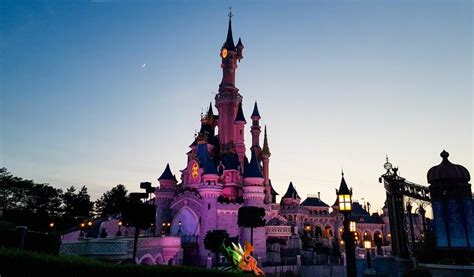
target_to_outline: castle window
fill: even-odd
[[[242,129],[240,129],[240,133],[242,136]]]
[[[208,210],[212,209],[211,208],[211,204],[209,202],[208,206]]]

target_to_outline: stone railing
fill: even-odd
[[[127,258],[127,254],[129,239],[90,239],[86,238],[76,242],[62,243],[60,249],[60,253],[72,255],[76,255],[88,257],[96,259],[114,261],[123,260]]]
[[[267,236],[276,237],[290,237],[291,235],[291,226],[288,226],[280,225],[278,226],[266,226],[266,232]]]
[[[60,253],[74,255],[89,257],[94,259],[112,261],[118,261],[125,260],[132,257],[133,247],[133,238],[88,238],[73,242],[62,243],[60,249]],[[137,244],[137,262],[146,255],[154,257],[161,256],[161,260],[166,264],[171,259],[181,252],[181,237],[167,236],[165,237],[139,237]]]

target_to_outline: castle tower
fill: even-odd
[[[170,205],[173,198],[176,193],[176,187],[177,181],[175,175],[172,174],[168,163],[162,175],[158,179],[160,185],[155,191],[156,222],[156,234],[159,235],[162,231],[166,231],[166,229],[163,229],[163,223],[171,222]]]
[[[205,164],[205,168],[202,177],[202,182],[198,188],[198,191],[201,196],[202,200],[201,216],[200,221],[200,233],[199,246],[201,259],[205,259],[210,252],[206,250],[204,246],[203,241],[208,231],[217,229],[217,224],[218,220],[217,215],[217,199],[222,191],[222,185],[217,182],[218,178],[219,178],[217,170],[212,159],[213,158],[208,157]]]
[[[243,190],[244,206],[264,207],[264,199],[265,197],[263,184],[264,178],[260,169],[255,151],[253,149],[250,163],[245,165],[244,172],[244,186]],[[254,252],[254,257],[265,259],[266,255],[266,236],[264,227],[260,227],[258,228],[254,228],[253,234]],[[245,243],[246,241],[250,241],[250,232],[249,228],[241,228],[241,243]]]
[[[221,146],[221,152],[228,152],[234,150],[235,129],[234,124],[234,120],[237,114],[239,105],[242,100],[242,96],[238,93],[238,89],[235,85],[235,74],[237,67],[237,61],[239,61],[243,58],[242,53],[244,47],[240,39],[236,47],[233,40],[231,20],[232,14],[230,11],[229,16],[228,31],[226,40],[221,49],[220,54],[222,60],[221,67],[223,71],[223,75],[221,83],[219,86],[219,92],[215,98],[217,108],[219,112],[219,120],[218,124],[219,132],[219,138]]]
[[[243,112],[242,107],[242,103],[239,103],[239,106],[237,114],[234,121],[235,127],[235,150],[237,154],[242,168],[243,168],[244,164],[245,148],[244,134],[244,130],[246,122]]]
[[[263,148],[261,152],[261,154],[263,166],[264,186],[265,190],[265,203],[273,203],[272,198],[273,200],[272,194],[269,176],[269,159],[271,155],[268,144],[267,133],[267,129],[265,125],[264,132],[264,139]]]
[[[286,206],[292,206],[299,205],[301,199],[298,194],[292,183],[291,181],[286,192],[282,198],[281,201],[281,205]]]
[[[253,111],[251,116],[252,122],[251,130],[252,138],[252,145],[251,149],[255,151],[259,160],[261,157],[261,148],[259,142],[259,137],[261,132],[261,128],[259,124],[259,120],[261,119],[258,109],[257,102],[255,102]]]

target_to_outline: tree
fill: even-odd
[[[155,223],[156,210],[154,204],[143,203],[141,199],[145,199],[148,195],[145,193],[131,193],[122,212],[122,218],[127,224],[135,227],[134,241],[133,252],[133,261],[135,262],[136,258],[138,237],[140,229],[148,229],[151,225]]]
[[[245,207],[241,207],[238,211],[238,225],[241,227],[251,228],[251,243],[253,246],[253,228],[255,228],[265,226],[266,221],[264,218],[265,214],[265,210],[266,209],[257,207],[251,206],[247,206]]]
[[[105,193],[95,202],[95,208],[97,212],[101,217],[105,217],[112,214],[120,213],[126,208],[127,204],[127,192],[126,187],[120,184]]]
[[[26,200],[30,195],[30,191],[34,184],[31,180],[25,180],[21,178],[12,176],[12,174],[5,168],[0,168],[0,209],[5,210],[14,210],[22,208],[25,208]]]
[[[62,198],[63,198],[65,216],[70,216],[76,219],[81,218],[86,218],[90,217],[90,214],[92,210],[93,204],[90,200],[90,196],[87,191],[87,189],[84,185],[76,194],[76,190],[74,186],[67,189]]]
[[[226,230],[209,230],[206,235],[204,239],[204,243],[205,249],[209,250],[215,254],[215,261],[216,267],[217,267],[219,263],[218,254],[221,250],[224,243],[229,239],[229,235]]]
[[[62,196],[62,190],[53,187],[48,184],[34,184],[30,191],[30,195],[27,199],[26,206],[25,208],[36,213],[42,213],[46,214],[50,217],[57,217],[61,214]]]

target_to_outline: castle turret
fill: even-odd
[[[219,112],[219,118],[218,122],[219,130],[219,138],[221,146],[221,152],[232,152],[234,149],[235,129],[234,124],[234,120],[237,114],[239,105],[242,100],[242,96],[238,93],[238,89],[235,85],[235,75],[237,67],[237,61],[241,61],[242,57],[243,44],[240,42],[236,47],[233,40],[232,27],[232,23],[231,19],[233,15],[229,12],[229,17],[227,37],[225,42],[221,48],[220,55],[222,61],[221,66],[223,73],[221,84],[219,86],[219,92],[215,98],[217,108]]]
[[[212,159],[213,158],[208,157],[206,161],[204,171],[202,175],[202,182],[198,188],[198,191],[201,196],[202,200],[201,212],[200,225],[200,231],[201,235],[199,241],[200,247],[199,245],[201,259],[208,257],[209,251],[205,249],[203,242],[205,236],[208,231],[217,229],[218,224],[217,211],[217,199],[220,195],[222,191],[222,185],[217,182],[218,178],[219,178],[217,170]]]
[[[282,198],[281,201],[281,205],[286,206],[295,206],[300,204],[300,201],[301,199],[298,194],[295,188],[294,187],[292,182],[291,181],[286,192]]]
[[[265,197],[263,184],[264,178],[260,169],[255,151],[253,149],[250,163],[246,164],[244,171],[244,185],[243,192],[244,204],[245,206],[264,207],[264,199]],[[266,256],[266,242],[265,227],[260,227],[258,228],[254,228],[253,234],[254,252],[254,256],[261,260],[264,260]],[[249,228],[241,228],[241,243],[250,242],[250,232]]]
[[[252,138],[252,145],[251,149],[256,151],[257,156],[260,160],[261,154],[261,148],[259,142],[259,137],[261,132],[261,128],[259,124],[259,120],[261,119],[258,109],[257,102],[255,102],[253,111],[251,116],[252,122],[251,130]]]
[[[265,203],[271,203],[273,202],[272,191],[270,183],[269,174],[269,159],[271,155],[271,153],[268,145],[267,130],[266,126],[265,125],[264,132],[264,139],[263,148],[261,152],[261,155],[263,166],[264,185],[265,189]]]
[[[160,185],[155,191],[156,222],[156,233],[157,235],[161,233],[162,224],[167,223],[171,221],[171,216],[169,207],[171,202],[173,198],[176,193],[176,187],[177,181],[175,175],[172,174],[169,164],[167,164],[166,168],[158,179]]]
[[[242,167],[244,165],[245,147],[244,134],[244,130],[246,122],[243,112],[242,107],[242,103],[240,103],[239,106],[237,114],[234,121],[235,127],[235,150],[239,158],[239,160]]]

